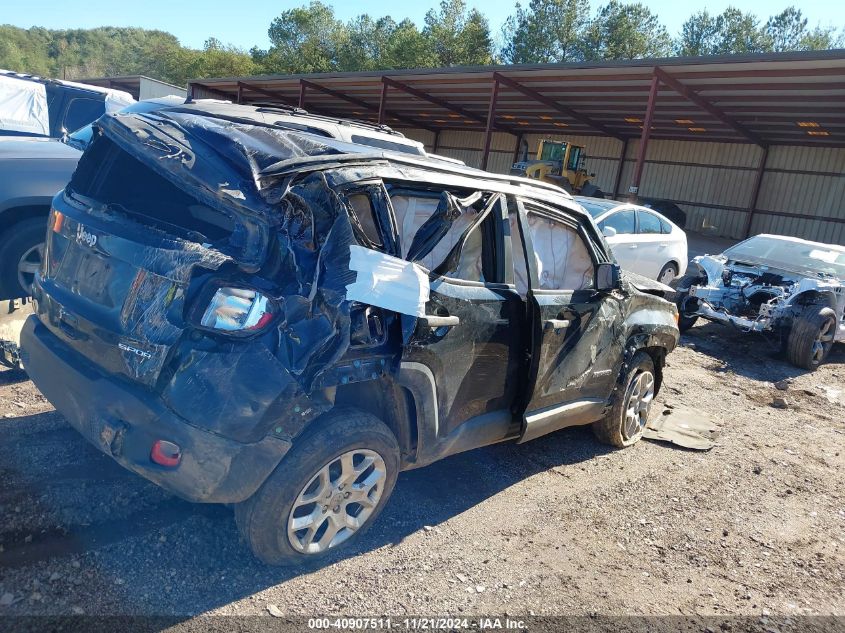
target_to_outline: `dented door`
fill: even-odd
[[[505,271],[510,267],[510,253],[503,246],[507,223],[505,197],[486,194],[481,200],[473,199],[479,216],[466,222],[467,229],[458,228],[457,232],[445,231],[440,243],[453,244],[453,270],[445,271],[434,266],[429,276],[429,298],[425,305],[424,316],[417,318],[402,355],[402,363],[418,363],[428,367],[433,378],[437,404],[437,437],[453,436],[467,420],[499,412],[502,423],[500,440],[507,434],[511,407],[520,392],[520,383],[525,361],[525,304]],[[419,256],[434,264],[441,260],[435,247],[435,257]],[[420,228],[416,234],[425,234],[426,228]]]
[[[555,209],[528,202],[518,202],[520,231],[525,251],[533,255],[528,258],[531,342],[530,347],[532,359],[523,433],[532,437],[569,425],[589,422],[591,417],[599,418],[615,380],[614,373],[622,351],[617,342],[622,326],[620,299],[612,294],[595,290],[596,254],[586,237],[582,228]],[[542,432],[528,429],[536,421]]]

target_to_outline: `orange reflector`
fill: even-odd
[[[51,228],[53,232],[58,233],[60,232],[63,224],[64,215],[60,212],[54,209],[52,211],[53,216]]]

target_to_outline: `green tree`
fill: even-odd
[[[729,7],[716,19],[719,36],[719,40],[713,54],[734,54],[764,52],[769,49],[768,40],[755,15],[750,13],[745,13],[734,7]]]
[[[813,30],[808,29],[808,21],[797,7],[790,6],[781,13],[770,17],[764,27],[764,31],[769,49],[777,52],[786,51],[815,50],[823,50],[835,48],[842,45],[842,36],[837,36],[834,28],[817,26]]]
[[[530,0],[527,9],[516,3],[516,13],[507,19],[503,28],[504,44],[502,50],[503,60],[509,63],[540,63],[577,61],[583,58],[584,49],[582,41],[584,32],[589,20],[590,5],[588,0]]]
[[[493,62],[493,44],[487,19],[476,8],[468,11],[465,0],[441,0],[439,11],[429,10],[425,17],[425,26],[422,32],[434,52],[436,65],[443,66],[485,65]]]
[[[405,19],[397,25],[388,39],[385,47],[382,68],[428,68],[437,66],[438,61],[430,40],[423,35],[412,21]]]
[[[681,56],[697,56],[713,54],[719,43],[719,29],[716,18],[712,17],[706,9],[691,16],[682,26],[682,31],[676,47],[677,54]]]
[[[667,30],[657,17],[644,5],[640,3],[623,4],[618,0],[611,0],[608,4],[600,8],[596,16],[589,24],[585,33],[585,58],[595,60],[602,59],[617,60],[667,56],[671,54],[672,42]]]
[[[338,67],[338,50],[346,35],[344,24],[335,18],[333,9],[318,0],[313,0],[309,5],[285,11],[278,17],[273,20],[268,31],[271,46],[269,50],[252,49],[254,60],[267,71],[282,73],[302,73],[335,71]]]

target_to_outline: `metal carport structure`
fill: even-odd
[[[845,50],[832,51],[545,65],[529,65],[203,79],[189,82],[189,96],[227,99],[241,103],[275,102],[304,108],[315,113],[385,123],[425,142],[430,150],[459,158],[477,166],[504,172],[523,146],[551,136],[587,145],[591,166],[604,190],[615,197],[626,193],[666,199],[681,205],[693,218],[697,228],[733,237],[762,232],[778,232],[845,243]]]

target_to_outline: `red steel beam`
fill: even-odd
[[[723,111],[701,96],[696,92],[680,82],[660,68],[656,66],[654,70],[656,76],[666,85],[674,90],[713,116],[732,128],[747,139],[763,148],[767,147],[768,144],[752,131],[730,117]]]
[[[649,94],[649,98],[643,125],[637,157],[631,182],[628,192],[628,196],[632,201],[636,201],[639,193],[639,188],[642,176],[647,148],[650,136],[650,132],[651,128],[660,80],[655,67],[655,72],[652,78]]]
[[[301,109],[305,109],[305,104],[307,87],[300,79],[299,86],[299,92],[298,107]]]
[[[191,82],[188,86],[188,93],[193,100],[194,96],[193,91],[194,86],[200,88],[218,96],[227,100],[232,100],[233,95],[212,87],[211,87],[199,82]]]
[[[554,100],[497,72],[494,72],[494,80],[503,84],[521,93],[562,113],[571,118],[580,122],[609,136],[616,138],[620,140],[624,140],[623,136],[613,131],[589,117],[561,104]]]
[[[296,106],[296,104],[289,98],[277,92],[267,90],[258,86],[239,81],[238,84],[239,94],[242,95],[242,91],[243,89],[260,94],[275,100],[281,101],[281,102],[291,106]]]
[[[623,142],[622,148],[619,159],[617,169],[613,191],[613,197],[615,198],[619,195],[618,193],[621,182],[628,146],[628,139],[626,138]]]
[[[388,77],[382,77],[383,85],[387,85],[423,100],[427,101],[444,109],[461,115],[467,118],[486,124],[486,119],[482,116],[477,114],[462,107],[457,106],[437,97],[433,96],[406,84],[399,82]]]
[[[481,169],[486,171],[490,152],[496,111],[496,102],[498,95],[500,82],[494,75],[494,82],[488,109],[485,134],[485,141],[482,159]]]
[[[378,113],[378,123],[382,126],[385,122],[385,116],[387,100],[388,83],[382,82],[380,99]]]
[[[378,107],[356,97],[350,96],[330,88],[305,80],[301,80],[302,85],[307,86],[307,88],[315,90],[336,98],[358,106],[364,109],[374,112],[378,112]],[[434,131],[433,129],[422,122],[416,120],[391,111],[386,111],[385,114],[403,122],[418,128]]]
[[[747,218],[744,233],[745,238],[750,237],[752,223],[757,209],[756,209],[762,182],[764,175],[769,152],[769,147],[765,146],[760,160],[756,174],[752,193],[747,212]]]

